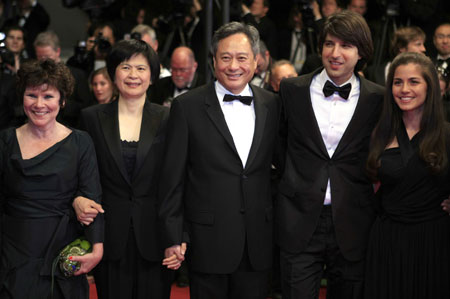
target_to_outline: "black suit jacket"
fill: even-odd
[[[242,165],[216,95],[214,83],[210,83],[180,96],[173,101],[168,126],[166,153],[163,169],[160,189],[162,230],[165,248],[183,242],[183,223],[190,240],[188,247],[190,258],[190,266],[192,270],[218,274],[231,273],[236,270],[242,258],[245,243],[247,243],[250,261],[255,270],[263,270],[271,267],[272,249],[272,201],[270,191],[271,163],[279,118],[279,103],[278,96],[260,88],[251,86],[254,96],[254,106],[256,115],[254,136],[245,169]]]
[[[373,188],[364,171],[368,152],[370,136],[379,116],[383,95],[383,87],[360,77],[360,96],[353,116],[332,157],[329,156],[319,129],[312,106],[310,96],[310,86],[313,76],[322,70],[307,75],[283,80],[281,84],[280,93],[283,105],[283,119],[281,127],[281,133],[286,155],[283,175],[279,185],[279,195],[276,207],[276,229],[277,241],[282,249],[294,253],[300,253],[305,249],[317,225],[323,205],[328,178],[330,178],[333,219],[337,242],[342,253],[347,260],[359,260],[363,258],[371,225],[374,218],[374,210],[372,204],[374,197]]]
[[[176,87],[172,80],[171,76],[165,77],[157,80],[148,90],[148,94],[151,102],[162,105],[164,102],[170,98],[172,98]],[[190,90],[204,84],[205,83],[203,77],[196,73],[191,83]]]
[[[92,106],[83,110],[81,116],[82,127],[90,134],[94,142],[96,150],[102,187],[102,202],[105,212],[105,226],[104,259],[118,259],[124,254],[131,224],[134,232],[138,249],[144,258],[151,261],[161,260],[162,256],[157,225],[157,190],[160,168],[163,154],[166,122],[168,115],[168,108],[146,102],[143,109],[142,122],[134,172],[131,179],[127,176],[121,149],[118,118],[118,100],[108,104]]]

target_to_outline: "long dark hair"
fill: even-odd
[[[380,165],[380,156],[388,144],[392,142],[403,121],[402,116],[402,110],[397,106],[392,93],[392,87],[395,71],[400,65],[413,64],[418,65],[421,69],[421,73],[427,84],[427,93],[424,105],[420,126],[421,138],[419,142],[419,156],[427,165],[432,173],[436,174],[442,171],[447,165],[445,122],[437,72],[431,60],[423,54],[417,53],[402,53],[395,58],[390,66],[386,84],[386,89],[383,107],[380,119],[372,134],[371,143],[367,164],[367,170],[372,179],[377,180],[377,176]]]

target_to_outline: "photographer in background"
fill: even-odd
[[[66,65],[84,70],[87,78],[91,73],[93,71],[106,66],[105,59],[116,40],[114,30],[114,26],[108,22],[101,22],[99,23],[95,23],[90,26],[88,30],[88,37],[85,42],[81,42],[76,46],[74,55],[69,58]]]

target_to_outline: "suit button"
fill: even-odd
[[[243,209],[240,209],[240,213],[243,214],[245,214],[245,209],[241,208]]]

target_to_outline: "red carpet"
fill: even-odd
[[[184,288],[179,288],[173,284],[171,292],[171,299],[189,299],[189,289],[188,287]],[[90,283],[90,299],[97,299],[96,288],[94,283]],[[321,287],[320,292],[319,299],[325,299],[326,297],[326,289]]]

